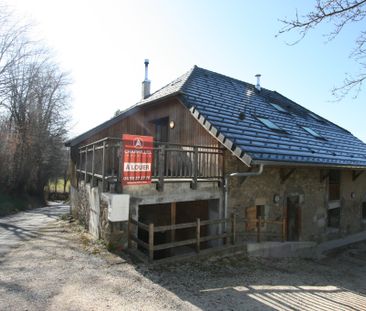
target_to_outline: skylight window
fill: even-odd
[[[268,119],[263,117],[257,117],[257,119],[261,122],[267,127],[272,130],[277,131],[284,132],[286,131],[282,129],[274,123]]]
[[[303,129],[310,134],[316,138],[324,139],[324,137],[319,134],[311,128],[309,127],[302,126]]]
[[[321,122],[324,122],[324,120],[318,116],[313,113],[309,112],[308,114],[314,119]]]
[[[277,110],[284,113],[288,113],[288,111],[281,106],[277,104],[270,102],[270,106],[271,105]]]

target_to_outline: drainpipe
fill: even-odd
[[[228,200],[228,182],[230,177],[245,177],[258,176],[262,174],[264,166],[263,164],[260,164],[258,171],[254,172],[238,172],[232,173],[225,175],[224,182],[224,218],[227,218]],[[226,230],[226,226],[227,224],[225,222],[225,232]]]

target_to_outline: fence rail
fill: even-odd
[[[165,182],[190,182],[193,189],[197,187],[197,182],[217,181],[221,181],[223,176],[223,149],[217,147],[207,146],[196,146],[157,142],[152,149],[153,154],[152,171],[152,182],[157,184],[159,190],[163,190]],[[94,186],[98,180],[102,180],[103,191],[108,187],[111,191],[111,185],[117,186],[117,192],[121,181],[122,161],[122,154],[123,144],[121,138],[108,137],[83,146],[79,148],[79,159],[77,165],[78,178],[87,182],[91,182]]]
[[[200,220],[198,217],[195,222],[184,223],[171,225],[159,226],[155,226],[153,223],[147,224],[134,220],[130,216],[128,226],[128,247],[132,248],[132,240],[148,252],[149,261],[154,261],[154,252],[160,250],[171,249],[182,246],[191,245],[195,245],[196,253],[199,254],[201,250],[201,243],[214,240],[221,240],[228,244],[236,244],[237,240],[238,229],[240,225],[255,224],[256,228],[256,242],[261,242],[263,237],[266,233],[260,226],[267,224],[278,225],[281,231],[280,238],[282,241],[286,241],[286,220],[256,219],[239,218],[233,212],[230,218],[217,219],[211,220]],[[195,238],[191,238],[179,241],[172,241],[160,244],[156,244],[154,238],[154,234],[158,232],[172,231],[190,228],[195,230]],[[230,228],[226,232],[204,236],[201,236],[201,227],[209,225],[217,225],[219,224],[223,224],[225,228]],[[137,234],[138,230],[133,231],[133,226],[137,229],[139,228],[148,232],[148,242],[144,241],[138,238]]]

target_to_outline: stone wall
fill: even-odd
[[[265,205],[265,218],[273,220],[283,219],[286,215],[287,198],[298,195],[301,217],[299,241],[315,241],[319,242],[330,239],[341,237],[364,230],[366,226],[365,222],[361,218],[361,203],[366,200],[366,174],[363,174],[353,182],[352,177],[352,170],[341,170],[341,212],[339,228],[329,228],[327,220],[328,202],[328,178],[321,179],[322,169],[313,167],[296,167],[295,171],[283,182],[281,182],[281,172],[289,173],[290,167],[265,166],[262,175],[253,177],[244,178],[236,177],[230,178],[228,187],[229,191],[228,213],[234,212],[240,217],[245,218],[247,209],[260,205]],[[239,160],[232,156],[227,154],[225,158],[225,173],[242,172],[249,170]],[[282,228],[277,225],[267,225],[264,230],[270,233],[281,233]],[[244,239],[247,234],[245,224],[238,224],[238,229]],[[279,195],[280,199],[276,204],[274,200],[274,195]],[[355,197],[351,198],[351,192],[355,192]]]
[[[79,220],[80,223],[87,228],[89,227],[90,212],[89,201],[86,187],[84,183],[80,181],[80,184],[78,188],[76,188],[72,186],[70,188],[70,201],[72,213],[73,217]]]
[[[291,167],[265,166],[263,173],[259,176],[245,178],[235,177],[229,179],[228,190],[228,215],[234,211],[240,218],[247,218],[247,210],[258,205],[264,206],[265,219],[280,221],[287,217],[288,198],[297,197],[300,212],[299,241],[313,241],[320,242],[331,239],[343,237],[366,229],[366,220],[362,220],[361,213],[362,202],[366,202],[366,172],[354,180],[353,170],[341,169],[341,212],[339,228],[328,228],[328,178],[321,178],[327,170],[313,167],[297,167],[286,179],[282,177],[290,173]],[[127,247],[127,221],[112,223],[108,220],[108,200],[102,195],[100,187],[90,188],[90,185],[80,181],[78,188],[71,187],[71,197],[72,213],[86,228],[90,229],[93,213],[98,212],[98,230],[90,231],[98,233],[97,237],[122,249]],[[166,183],[164,191],[158,192],[153,184],[149,185],[123,187],[123,192],[131,196],[129,208],[129,213],[133,218],[138,219],[139,205],[202,200],[219,200],[216,217],[223,218],[223,188],[216,183],[198,183],[198,190],[192,190],[189,183]],[[225,158],[225,173],[244,172],[249,170],[244,164],[227,152]],[[282,225],[267,224],[260,228],[268,234],[267,240],[280,240],[283,230]],[[251,230],[252,238],[256,236],[256,227],[249,228],[239,220],[237,226],[239,240],[248,240],[248,230]],[[274,200],[275,195],[279,197],[279,202]],[[99,203],[99,209],[93,206]],[[93,207],[89,208],[92,201]]]
[[[108,219],[108,200],[101,195],[100,188],[96,187],[91,188],[89,184],[85,184],[82,180],[77,188],[71,186],[70,193],[71,208],[73,216],[78,219],[81,224],[97,239],[101,239],[115,248],[122,249],[127,247],[127,231],[128,221],[112,223]],[[95,223],[92,222],[94,216],[95,218]],[[97,215],[93,215],[93,213],[97,213]]]
[[[356,180],[353,180],[353,175],[351,169],[346,171],[342,171],[341,178],[341,202],[342,200],[341,214],[340,235],[343,236],[354,233],[358,232],[366,229],[365,223],[362,219],[361,210],[362,202],[366,202],[366,173],[361,174]],[[352,193],[355,193],[353,198]]]

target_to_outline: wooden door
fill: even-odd
[[[167,117],[156,120],[152,122],[155,124],[155,141],[160,142],[168,142],[169,140],[169,118]]]
[[[287,233],[287,240],[290,241],[297,241],[299,240],[300,232],[301,216],[299,202],[299,196],[291,196],[287,198],[287,215],[286,219],[287,227],[286,225]]]

